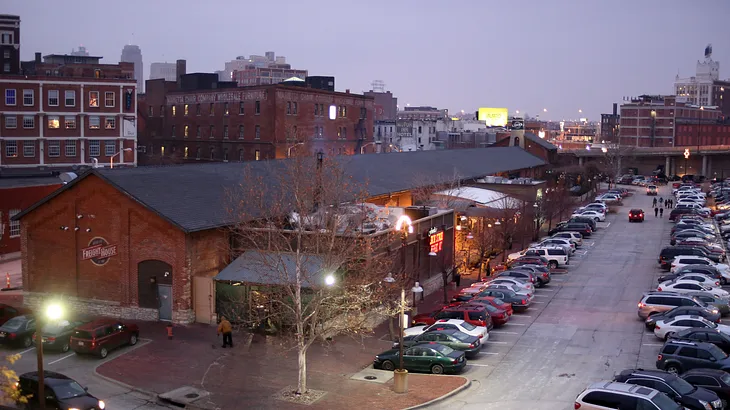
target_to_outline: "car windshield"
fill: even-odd
[[[661,393],[657,393],[651,400],[659,409],[666,410],[681,410],[684,408],[675,402],[666,395]]]
[[[52,388],[57,398],[62,400],[85,395],[87,394],[83,387],[76,382],[71,380],[53,385]]]
[[[493,303],[494,303],[498,305],[504,305],[505,303],[502,299],[496,298],[494,300],[493,298]]]
[[[673,377],[668,380],[669,385],[676,391],[681,395],[686,395],[692,393],[696,388],[685,380],[678,377]]]
[[[24,325],[26,320],[22,317],[16,317],[9,320],[4,324],[3,323],[2,328],[9,330],[17,330],[21,329]]]
[[[447,346],[439,344],[435,344],[431,347],[435,350],[446,356],[455,351],[451,348]]]
[[[488,313],[497,313],[498,311],[498,309],[490,304],[484,304],[485,308],[490,312]]]
[[[726,359],[729,356],[724,352],[720,349],[720,348],[713,344],[711,344],[706,347],[708,347],[708,351],[718,360]]]
[[[467,340],[473,336],[471,336],[469,335],[460,331],[455,331],[457,332],[452,333],[452,336],[458,340],[463,342]]]
[[[70,325],[70,321],[62,320],[57,322],[47,324],[43,326],[43,334],[56,334],[60,333],[66,329]]]
[[[512,285],[508,287],[510,289],[516,293],[520,291],[520,287],[516,285]]]
[[[722,373],[724,374],[721,377],[721,381],[722,379],[723,383],[730,385],[730,374],[726,373]]]
[[[477,328],[473,325],[467,322],[463,322],[461,326],[468,331],[471,331]]]

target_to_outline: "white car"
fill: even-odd
[[[419,335],[427,331],[439,329],[456,329],[471,336],[475,336],[478,337],[484,341],[488,340],[489,335],[486,327],[473,325],[460,319],[441,319],[429,326],[414,326],[404,330],[404,336],[414,336]]]
[[[721,287],[721,282],[716,279],[704,274],[695,272],[691,272],[680,275],[677,279],[693,281],[703,285],[718,288],[716,287]],[[670,281],[666,281],[661,284],[672,282]]]
[[[529,282],[523,281],[513,277],[497,277],[494,279],[489,281],[487,285],[488,286],[495,284],[502,284],[509,285],[509,284],[520,287],[522,289],[534,294],[535,288],[533,284]]]
[[[710,294],[717,298],[726,300],[730,298],[730,293],[718,287],[713,287],[690,280],[676,279],[678,280],[668,281],[661,284],[657,287],[657,291],[665,291],[681,293],[705,292]]]
[[[551,238],[559,238],[566,239],[570,241],[576,245],[576,247],[581,247],[583,243],[583,239],[581,234],[577,232],[571,232],[567,231],[565,232],[559,232],[551,236]]]
[[[527,290],[519,286],[513,284],[499,283],[490,283],[486,289],[506,289],[512,291],[518,295],[526,297],[530,300],[534,297],[534,293]]]
[[[540,242],[536,244],[531,245],[530,247],[540,247],[555,246],[559,246],[563,247],[568,251],[574,253],[576,249],[576,244],[568,239],[550,237],[552,238],[545,238]]]
[[[585,211],[576,212],[570,217],[586,217],[591,218],[598,222],[598,221],[602,221],[601,222],[605,221],[606,217],[605,213],[591,210],[583,210]]]
[[[730,335],[730,326],[713,323],[700,316],[690,315],[681,315],[665,320],[657,320],[654,332],[655,336],[660,339],[665,340],[669,338],[673,334],[689,328],[710,328],[715,329],[727,335]]]
[[[675,257],[671,264],[670,271],[673,273],[677,270],[686,265],[698,265],[696,264],[715,266],[724,278],[728,274],[730,274],[730,266],[724,264],[716,263],[709,259],[704,257],[699,256],[687,255],[680,255]]]

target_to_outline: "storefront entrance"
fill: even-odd
[[[159,320],[168,321],[172,320],[172,267],[167,263],[157,260],[148,260],[138,263],[138,306],[145,308],[159,309]]]

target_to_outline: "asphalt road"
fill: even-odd
[[[651,208],[651,199],[642,188],[636,188],[635,195],[624,200],[624,205],[600,224],[598,231],[584,241],[584,247],[571,259],[567,274],[554,274],[552,284],[536,291],[535,304],[524,314],[515,314],[508,324],[492,332],[480,358],[470,362],[463,375],[472,380],[472,386],[463,392],[430,408],[436,409],[554,410],[573,408],[574,399],[590,382],[613,378],[614,374],[628,368],[655,368],[656,355],[662,345],[637,317],[637,304],[643,292],[655,288],[658,275],[657,255],[666,242],[672,225],[665,214],[663,219],[655,218]],[[648,214],[644,223],[628,223],[628,211],[632,208],[643,208]],[[661,187],[660,196],[671,195],[670,187]]]
[[[59,372],[73,378],[84,386],[88,387],[90,393],[104,401],[108,409],[125,410],[157,410],[169,408],[155,403],[145,395],[106,381],[95,375],[94,371],[96,367],[107,361],[145,344],[147,340],[141,339],[135,347],[124,347],[110,353],[106,359],[90,356],[77,355],[71,351],[67,353],[44,351],[44,369]],[[21,354],[21,358],[10,367],[19,375],[26,372],[37,370],[37,352],[35,348],[26,349],[18,348],[3,347],[1,349],[3,354]]]

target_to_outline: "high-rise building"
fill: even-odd
[[[71,54],[69,55],[76,56],[88,56],[90,55],[86,48],[82,45],[76,50],[72,50]]]
[[[144,93],[144,85],[143,64],[142,53],[140,47],[136,45],[125,45],[122,51],[120,61],[125,62],[129,62],[134,63],[134,78],[137,82],[137,89],[139,93]]]
[[[695,76],[684,78],[679,78],[679,74],[675,79],[674,86],[674,91],[677,97],[677,102],[684,102],[700,106],[718,107],[724,116],[730,116],[730,102],[726,100],[730,99],[730,80],[719,80],[719,62],[715,61],[711,58],[712,54],[712,46],[708,45],[705,50],[704,57],[704,61],[697,61]]]
[[[0,14],[0,74],[20,74],[20,16]]]
[[[176,63],[161,63],[151,63],[150,69],[150,73],[149,80],[160,79],[164,79],[167,81],[176,81]]]
[[[613,105],[613,112],[610,114],[601,114],[600,133],[600,139],[602,143],[604,141],[613,143],[614,142],[618,142],[619,132],[620,116],[618,113],[617,105],[615,102]]]

